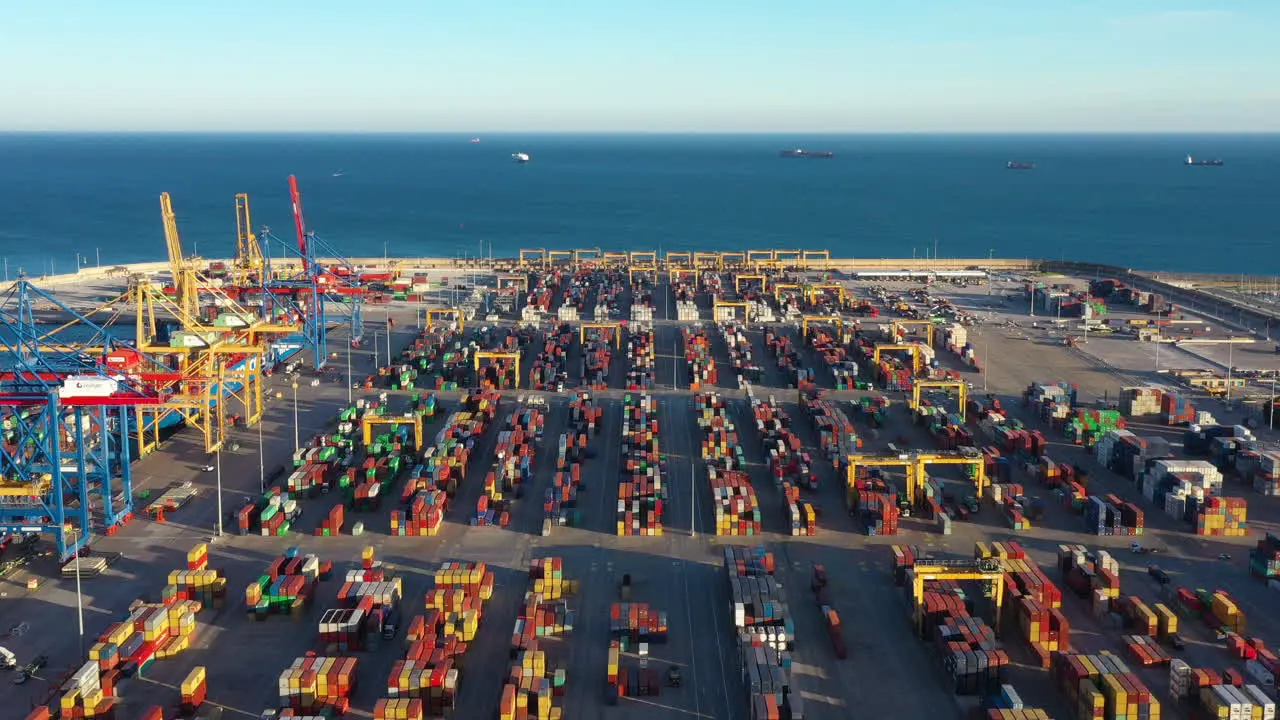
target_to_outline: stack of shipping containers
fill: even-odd
[[[694,399],[697,424],[702,433],[701,455],[706,467],[711,494],[716,536],[758,535],[761,531],[761,518],[758,500],[747,469],[744,452],[739,440],[736,426],[729,416],[727,403],[716,393],[696,393]]]
[[[726,546],[723,550],[723,559],[729,582],[733,624],[736,629],[738,654],[742,661],[744,682],[752,720],[778,720],[782,718],[804,717],[803,698],[792,688],[788,670],[795,641],[794,624],[783,588],[774,577],[774,557],[760,546],[754,548]]]
[[[657,400],[648,394],[629,392],[624,397],[623,410],[621,456],[623,471],[618,485],[616,522],[618,536],[659,536],[663,534],[662,515],[666,491],[663,465],[659,450],[659,424]]]
[[[531,563],[528,586],[520,612],[513,629],[511,644],[512,664],[502,691],[499,708],[499,720],[560,720],[564,710],[558,702],[565,692],[566,675],[564,668],[550,666],[546,649],[542,645],[542,639],[562,636],[572,632],[574,619],[565,599],[576,592],[576,583],[564,577],[562,559],[553,557],[535,560]]]

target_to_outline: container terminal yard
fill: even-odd
[[[249,225],[247,198],[235,259],[211,262],[184,257],[168,196],[161,202],[171,262],[76,279],[21,280],[5,291],[3,515],[8,538],[0,603],[14,683],[2,683],[7,717],[744,718],[1274,718],[1277,585],[1280,460],[1269,416],[1275,349],[1248,309],[1143,277],[1003,262],[840,261],[824,251],[681,253],[524,250],[519,257],[461,267],[446,260],[348,261],[307,231],[299,208],[295,263],[270,265]]]

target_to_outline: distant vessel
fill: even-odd
[[[1223,166],[1224,164],[1222,159],[1198,160],[1194,159],[1191,155],[1187,155],[1185,161],[1185,165],[1192,166]]]
[[[469,141],[472,143],[478,143],[482,140],[478,137],[474,137]]]
[[[1016,170],[1030,170],[1036,168],[1034,163],[1017,162],[1011,161],[1006,164],[1007,169]]]
[[[332,173],[332,177],[341,177],[345,175],[345,171],[339,170]]]
[[[530,162],[530,156],[525,153],[512,153],[512,159],[516,162],[521,164]]]
[[[835,153],[828,151],[810,151],[802,149],[793,149],[789,150],[784,150],[779,153],[781,157],[794,158],[833,158]]]

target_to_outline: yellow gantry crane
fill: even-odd
[[[970,560],[946,562],[933,561],[927,564],[916,564],[912,568],[913,619],[917,632],[922,632],[925,615],[922,606],[926,581],[975,581],[990,585],[989,592],[992,599],[995,612],[995,618],[990,627],[998,634],[1001,623],[1004,600],[1004,571],[1002,562],[996,558],[982,558],[974,561]]]
[[[413,413],[399,416],[391,415],[379,415],[372,413],[367,413],[362,417],[361,422],[364,444],[367,446],[371,446],[374,426],[390,426],[411,425],[414,431],[415,449],[420,451],[423,447],[424,437],[423,421],[420,415]]]
[[[921,486],[928,477],[927,467],[941,465],[966,466],[974,468],[973,483],[980,498],[988,483],[985,471],[985,459],[979,454],[949,453],[944,452],[924,453],[913,451],[894,455],[851,455],[846,458],[846,477],[847,491],[852,492],[856,485],[858,467],[904,467],[906,478],[905,498],[911,507],[915,507]]]
[[[802,290],[800,284],[790,283],[775,283],[773,287],[773,294],[776,302],[780,305],[784,294],[792,292],[802,296]]]
[[[914,375],[919,375],[923,368],[923,359],[920,348],[917,344],[911,343],[905,344],[882,344],[875,345],[873,353],[873,362],[879,366],[883,353],[893,351],[905,352],[911,355],[913,371]]]
[[[815,305],[819,296],[829,291],[834,291],[841,306],[846,305],[848,296],[847,290],[842,284],[836,283],[818,283],[810,285],[806,288],[806,298],[810,305]]]
[[[448,326],[456,323],[458,333],[464,332],[464,317],[462,312],[457,309],[436,309],[427,309],[425,312],[425,326],[428,331],[441,326]]]
[[[921,403],[922,391],[927,388],[942,389],[956,389],[958,396],[959,406],[958,413],[964,422],[967,418],[966,408],[967,392],[967,385],[964,381],[946,380],[919,380],[913,383],[911,407],[912,411],[918,411]]]
[[[802,261],[806,269],[812,269],[814,262],[825,263],[829,263],[831,258],[829,250],[804,250],[802,253]]]
[[[521,353],[515,352],[481,351],[474,354],[474,368],[478,376],[482,367],[482,361],[487,360],[508,360],[512,361],[515,374],[513,387],[518,388],[521,382],[520,367],[520,361]]]
[[[850,339],[846,337],[844,322],[839,316],[833,316],[803,315],[801,322],[802,336],[807,340],[809,336],[809,330],[810,324],[821,325],[825,324],[835,326],[837,337],[841,343],[846,343]]]
[[[752,281],[757,281],[760,283],[761,293],[768,293],[768,279],[766,275],[760,274],[737,274],[734,279],[734,284],[735,292],[742,294],[744,285]]]
[[[927,320],[893,319],[890,324],[890,330],[893,342],[901,342],[908,333],[909,329],[915,327],[919,327],[924,328],[927,342],[929,346],[933,347],[935,338],[935,327],[934,322]]]
[[[525,268],[532,266],[545,267],[547,263],[547,251],[544,249],[519,249],[518,263],[520,267]]]
[[[691,283],[696,283],[697,279],[697,270],[690,268],[677,267],[668,269],[669,284],[673,285],[685,278],[689,278]]]
[[[528,292],[528,276],[521,274],[505,274],[497,276],[497,288],[499,292],[508,291],[516,291],[525,294]]]
[[[170,195],[161,194],[161,210],[171,270],[174,277],[174,298],[167,297],[163,290],[145,281],[135,282],[131,290],[136,310],[136,334],[139,351],[152,356],[161,355],[173,358],[174,373],[150,373],[151,381],[167,398],[163,406],[153,407],[138,406],[140,451],[144,454],[158,445],[161,419],[174,412],[202,431],[206,452],[214,452],[224,444],[228,406],[236,404],[248,425],[260,421],[263,411],[262,378],[264,356],[274,338],[300,331],[300,325],[267,323],[234,301],[200,274],[194,262],[184,256]],[[166,345],[158,342],[160,324],[175,320],[181,329],[171,333]],[[206,322],[200,302],[202,295],[210,296],[217,315]]]
[[[721,253],[711,252],[694,252],[692,259],[693,267],[697,269],[709,268],[720,269],[724,268],[723,256]]]
[[[252,229],[252,223],[248,195],[244,193],[235,195],[235,205],[237,225],[237,248],[232,270],[233,283],[240,288],[250,287],[255,280],[262,281],[265,268],[264,257],[256,236]]]
[[[751,323],[750,310],[750,304],[743,302],[730,302],[717,299],[713,301],[713,322],[725,322],[734,318],[734,309],[741,309],[743,313],[744,322]],[[721,312],[727,310],[727,313]]]
[[[656,265],[650,264],[640,264],[638,265],[632,265],[628,267],[628,282],[634,285],[636,273],[654,273],[654,278],[655,284],[657,279],[657,269]]]
[[[691,269],[694,267],[693,256],[692,252],[671,251],[665,252],[665,262],[668,270],[685,269]]]

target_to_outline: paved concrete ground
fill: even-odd
[[[888,580],[888,544],[907,543],[968,556],[975,540],[1018,539],[1054,578],[1053,555],[1059,542],[1082,542],[1092,546],[1127,548],[1127,539],[1081,536],[1076,519],[1055,508],[1033,531],[1014,534],[986,512],[945,539],[909,521],[899,537],[867,538],[857,533],[844,508],[839,477],[820,463],[823,486],[814,499],[822,510],[818,537],[798,539],[783,535],[781,498],[767,478],[745,398],[733,385],[722,340],[713,341],[724,393],[735,415],[764,514],[764,534],[757,538],[714,538],[688,391],[668,389],[684,383],[678,327],[659,321],[657,335],[661,444],[668,457],[670,493],[662,538],[617,538],[613,533],[613,496],[619,465],[622,357],[616,357],[610,391],[596,394],[605,411],[595,459],[588,461],[581,528],[556,528],[550,537],[540,537],[537,499],[551,478],[553,444],[567,418],[566,398],[547,394],[547,426],[534,480],[508,529],[467,527],[487,464],[479,461],[464,484],[439,536],[430,539],[386,537],[388,508],[362,516],[370,531],[363,537],[225,537],[214,544],[214,565],[225,569],[232,587],[226,610],[202,615],[198,648],[164,662],[124,692],[133,708],[176,701],[175,684],[197,663],[210,667],[210,699],[246,717],[275,703],[275,677],[293,658],[313,645],[319,611],[333,601],[337,585],[323,585],[311,617],[250,622],[240,611],[240,589],[292,544],[345,565],[370,543],[404,577],[407,615],[419,608],[429,572],[445,559],[480,560],[493,564],[500,582],[466,662],[458,705],[469,717],[493,716],[508,661],[507,644],[526,582],[523,572],[531,558],[561,555],[568,576],[582,581],[574,634],[548,644],[552,660],[568,668],[567,716],[745,718],[745,695],[738,675],[725,574],[719,563],[721,545],[763,543],[778,556],[778,577],[787,590],[798,635],[793,682],[809,701],[809,717],[955,717],[956,701],[937,678],[931,653],[912,636],[901,594]],[[97,548],[125,553],[107,577],[84,581],[87,636],[92,638],[136,597],[155,595],[193,542],[208,537],[217,516],[210,475],[197,472],[204,456],[187,435],[180,435],[134,469],[140,486],[156,489],[187,478],[198,483],[206,495],[162,525],[138,521],[119,537],[99,540]],[[608,634],[607,612],[624,572],[636,578],[635,598],[670,613],[670,642],[653,648],[653,663],[683,666],[686,685],[653,698],[601,708]],[[1002,395],[1010,407],[1029,382],[1043,380],[1077,382],[1084,398],[1100,397],[1134,381],[1130,374],[1018,329],[984,327],[986,373],[970,376],[975,386]],[[1158,561],[1190,586],[1224,588],[1240,599],[1255,630],[1270,641],[1278,638],[1263,609],[1276,600],[1244,574],[1244,542],[1203,542],[1149,509],[1147,542],[1168,548]],[[69,665],[77,655],[74,583],[53,579],[32,595],[12,583],[1,585],[0,621],[27,629],[4,643],[21,657],[47,651],[56,667]],[[813,563],[825,564],[831,576],[831,602],[844,620],[849,660],[836,661],[807,585]],[[223,455],[226,502],[259,489],[257,433],[241,433],[242,451]],[[298,394],[303,439],[325,426],[346,398],[345,384],[326,383],[314,389],[304,383]],[[293,450],[293,407],[287,385],[284,399],[271,402],[261,447],[268,472]],[[362,688],[354,704],[361,715],[371,708],[388,669],[402,651],[398,641],[361,655]],[[808,450],[816,451],[816,440],[765,353],[761,332],[752,332],[758,360],[767,369],[763,392],[774,392],[797,423]],[[1064,602],[1081,648],[1118,648],[1115,632],[1098,627],[1075,597]],[[1013,678],[1029,699],[1053,710],[1062,702],[1042,671],[1021,667]],[[927,442],[902,416],[878,441],[866,432],[868,452],[882,448],[884,438],[912,432],[923,448]],[[1155,593],[1139,563],[1124,571],[1125,591]],[[37,698],[41,684],[0,687],[0,694],[21,704]],[[1188,652],[1208,666],[1227,665],[1224,652],[1199,643]],[[397,307],[397,347],[407,342],[416,307]],[[1127,482],[1098,470],[1092,487],[1133,495]],[[1278,516],[1274,501],[1250,497],[1258,527]],[[308,532],[331,503],[307,500],[300,531]],[[1055,444],[1054,457],[1089,462],[1077,448]],[[489,431],[476,455],[490,457],[497,433]],[[1214,560],[1225,547],[1234,554],[1231,563]],[[439,393],[446,414],[456,394]],[[1210,640],[1194,630],[1187,632],[1195,644]],[[1152,677],[1148,685],[1161,693],[1165,684]],[[371,367],[370,358],[357,356],[356,366]],[[833,393],[833,397],[853,399],[863,393]]]

